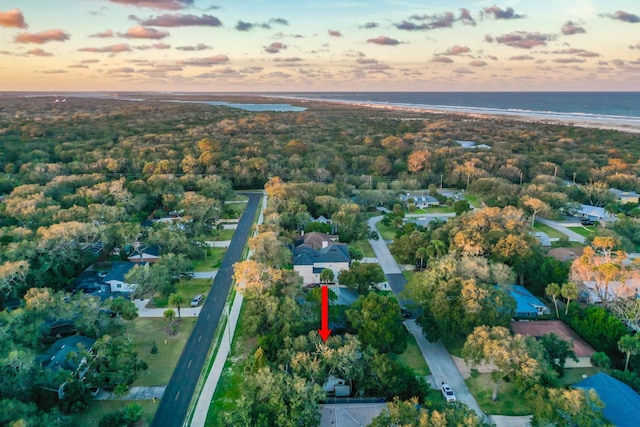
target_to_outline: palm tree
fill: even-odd
[[[185,304],[185,299],[183,295],[179,292],[170,295],[168,300],[169,304],[176,307],[178,312],[178,318],[181,319],[181,305]]]
[[[325,268],[321,271],[320,275],[320,279],[322,283],[326,283],[331,282],[334,280],[334,273],[331,269],[327,268]]]
[[[430,241],[430,242],[426,249],[428,257],[434,257],[438,259],[446,253],[446,246],[444,242],[440,240],[434,239]]]
[[[417,249],[415,256],[420,259],[420,269],[421,271],[424,267],[424,259],[427,255],[427,249],[423,247],[421,247]]]
[[[561,286],[556,283],[551,283],[546,287],[545,292],[548,296],[551,296],[554,304],[556,313],[556,317],[559,318],[559,316],[557,304],[557,297],[560,296],[561,292]]]
[[[577,284],[570,282],[562,285],[561,290],[561,296],[567,299],[566,305],[565,314],[566,316],[568,313],[569,305],[571,300],[575,300],[579,297],[579,292]]]
[[[626,353],[625,367],[624,370],[626,372],[628,368],[629,360],[631,355],[635,355],[640,353],[640,334],[632,335],[626,335],[622,337],[618,342],[618,347],[620,351]]]

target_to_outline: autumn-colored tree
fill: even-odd
[[[535,219],[536,215],[540,213],[544,213],[549,212],[550,208],[548,204],[537,198],[526,196],[523,200],[523,205],[529,209],[532,214],[531,227],[533,228],[535,224]]]

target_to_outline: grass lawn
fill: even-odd
[[[534,230],[546,233],[550,238],[559,238],[566,237],[566,235],[557,230],[556,230],[549,226],[548,225],[537,222],[535,222],[534,226]]]
[[[223,229],[220,234],[217,238],[216,240],[219,241],[226,241],[231,240],[233,235],[235,231],[235,229]]]
[[[184,297],[185,301],[185,306],[188,306],[190,301],[195,295],[202,294],[206,297],[212,285],[212,279],[191,279],[189,280],[181,280],[176,285],[176,292],[180,292]],[[153,308],[168,308],[168,297],[154,296],[153,299]]]
[[[101,418],[108,413],[117,411],[130,404],[134,403],[140,405],[143,410],[143,415],[141,424],[139,424],[141,427],[150,425],[156,411],[158,404],[150,401],[117,401],[91,400],[87,411],[73,415],[71,418],[80,426],[98,426]]]
[[[482,203],[479,198],[480,197],[468,194],[464,194],[463,192],[463,196],[473,207],[477,208],[481,208],[482,207]]]
[[[498,391],[498,400],[494,402],[491,398],[494,385],[491,374],[478,374],[475,378],[472,376],[465,380],[472,394],[476,399],[482,410],[490,414],[497,415],[517,416],[528,415],[532,413],[527,401],[524,397],[515,392],[513,384],[501,382]]]
[[[247,320],[245,314],[245,309],[243,308],[240,315],[233,342],[231,351],[226,363],[222,374],[215,391],[209,410],[205,424],[207,427],[224,425],[220,421],[219,417],[225,411],[229,411],[234,409],[237,401],[241,396],[240,386],[244,379],[244,369],[247,356],[255,346],[255,341],[250,337],[245,337],[245,323]]]
[[[138,318],[128,324],[126,334],[135,344],[135,349],[138,353],[139,358],[148,364],[148,369],[141,372],[132,386],[154,386],[167,385],[188,338],[195,324],[196,318],[184,318],[178,322],[178,333],[174,336],[168,336],[166,332],[167,320],[155,318]],[[150,354],[154,341],[159,351],[154,355]]]
[[[428,214],[436,214],[453,213],[454,211],[448,206],[433,206],[426,209],[425,208],[425,212]]]
[[[568,229],[577,233],[584,237],[589,237],[596,231],[596,227],[594,226],[582,226],[580,227],[568,227]]]
[[[381,235],[384,240],[394,240],[396,235],[396,229],[393,225],[387,226],[385,226],[381,221],[376,224],[376,226]]]
[[[582,375],[590,376],[594,375],[600,371],[598,368],[592,367],[587,368],[575,368],[565,369],[563,377],[558,379],[558,387],[565,387],[576,383],[583,380]]]
[[[193,261],[193,272],[211,271],[219,268],[225,255],[227,251],[227,248],[219,248],[209,248],[206,261],[204,260]]]
[[[350,244],[350,246],[354,246],[361,250],[363,253],[363,257],[368,258],[375,258],[376,256],[368,240],[360,240]]]
[[[408,345],[404,353],[392,356],[395,360],[411,368],[416,375],[425,376],[430,374],[430,371],[418,347],[415,339],[413,335],[409,334]]]

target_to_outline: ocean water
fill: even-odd
[[[392,107],[417,108],[459,112],[470,112],[522,116],[553,119],[640,124],[640,92],[333,92],[301,92],[299,93],[273,93],[278,96],[313,100],[322,100],[362,104],[383,105]]]

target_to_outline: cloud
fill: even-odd
[[[475,67],[483,67],[487,65],[488,65],[485,61],[479,60],[475,60],[471,62],[470,61],[469,65]]]
[[[236,30],[241,31],[248,31],[254,28],[255,24],[250,23],[239,20],[236,25],[235,28]]]
[[[89,47],[77,49],[82,52],[103,53],[111,53],[115,54],[123,52],[128,52],[132,51],[131,47],[127,44],[118,44],[114,45],[100,47]]]
[[[159,16],[149,18],[145,20],[141,20],[134,16],[130,16],[130,18],[138,21],[142,25],[148,26],[171,27],[200,26],[204,26],[217,27],[222,25],[221,21],[215,16],[203,14],[202,16],[199,16],[191,14],[164,14]]]
[[[516,56],[513,56],[508,59],[511,60],[515,60],[519,61],[526,60],[534,60],[535,58],[529,55],[520,55]]]
[[[361,58],[363,57],[356,59],[356,62],[359,64],[364,65],[371,64],[375,64],[379,62],[378,60],[370,58]]]
[[[583,63],[587,61],[585,59],[577,58],[557,58],[552,60],[552,61],[556,63],[566,64],[575,63]]]
[[[334,37],[343,37],[343,34],[339,31],[330,29],[329,31],[328,29],[328,35]]]
[[[287,26],[289,25],[289,21],[283,18],[271,18],[269,21],[269,23],[273,24],[277,24]]]
[[[113,3],[134,6],[140,7],[160,9],[171,10],[178,10],[186,8],[194,4],[194,0],[108,0]]]
[[[503,20],[524,18],[524,15],[520,15],[516,13],[512,7],[508,7],[504,10],[495,5],[491,7],[487,7],[483,9],[484,13],[488,15],[492,15],[496,19],[503,19]]]
[[[103,32],[95,33],[89,36],[89,37],[94,38],[110,38],[115,36],[114,32],[110,29],[107,30]]]
[[[230,59],[225,55],[217,55],[209,57],[202,58],[198,58],[180,61],[178,63],[182,65],[189,65],[194,66],[209,67],[213,65],[217,65],[227,63]]]
[[[444,63],[452,63],[455,61],[451,59],[451,58],[443,56],[438,56],[431,58],[429,62]]]
[[[27,54],[35,56],[47,57],[52,56],[54,55],[50,53],[43,50],[44,49],[37,48],[35,48],[28,51],[27,50]]]
[[[586,49],[569,48],[571,49],[567,49],[558,51],[554,51],[551,53],[558,54],[568,54],[586,58],[593,57],[599,57],[600,55],[599,53],[585,50]]]
[[[199,51],[211,49],[212,47],[208,45],[201,43],[196,44],[198,45],[192,46],[182,46],[176,47],[177,50],[188,51]]]
[[[571,21],[567,21],[562,27],[561,30],[562,34],[567,35],[573,35],[581,33],[585,33],[586,31],[583,27],[579,26]]]
[[[437,55],[442,56],[455,56],[467,53],[468,53],[472,50],[468,47],[464,46],[455,45],[449,48],[444,52]]]
[[[80,64],[72,64],[74,65],[70,65],[66,67],[68,68],[85,69],[86,69],[90,68],[86,65]]]
[[[453,72],[459,74],[475,74],[475,72],[467,69],[465,68],[457,68],[459,69],[454,69]]]
[[[303,61],[303,59],[298,57],[290,57],[288,58],[274,58],[273,62],[285,62],[292,63],[299,62]]]
[[[378,28],[379,26],[380,25],[376,22],[368,22],[360,26],[359,27],[359,28],[368,29]]]
[[[279,53],[281,49],[282,50],[287,48],[287,45],[286,45],[281,42],[274,42],[264,48],[267,53]]]
[[[53,41],[65,41],[70,39],[70,35],[62,30],[58,29],[53,30],[48,30],[43,32],[37,33],[20,33],[13,39],[17,43],[27,43],[42,44]]]
[[[58,70],[47,70],[41,71],[41,73],[48,74],[57,74],[68,73],[68,71],[64,70],[56,69]]]
[[[140,50],[145,50],[154,49],[163,50],[170,49],[171,45],[164,43],[156,43],[158,44],[136,46],[135,49]]]
[[[399,23],[393,24],[397,29],[409,31],[414,31],[429,30],[441,28],[451,28],[456,21],[459,21],[467,25],[471,25],[475,26],[476,24],[468,9],[464,8],[460,10],[460,15],[456,18],[454,12],[446,12],[441,14],[429,15],[413,15]]]
[[[629,23],[640,23],[640,17],[637,15],[623,11],[619,10],[612,14],[600,14],[599,17],[606,17],[618,20]]]
[[[485,41],[491,43],[495,42],[494,41],[494,39],[490,34],[486,34],[484,38]]]
[[[378,36],[378,37],[370,39],[367,40],[368,43],[371,43],[379,45],[394,46],[395,46],[401,43],[397,40],[389,37],[383,36]]]
[[[162,31],[151,28],[140,26],[129,28],[126,33],[118,33],[118,36],[125,38],[144,39],[153,39],[157,40],[162,39],[170,35],[167,31]]]
[[[86,59],[79,62],[82,64],[89,64],[98,63],[101,61],[97,59]]]
[[[554,36],[547,34],[543,34],[536,32],[534,33],[522,31],[518,31],[496,37],[496,42],[507,45],[508,46],[525,49],[530,49],[537,46],[543,46],[547,44],[547,41],[551,40]]]
[[[463,8],[459,10],[461,11],[461,13],[459,19],[462,22],[467,25],[470,25],[475,26],[476,22],[467,8]]]
[[[12,28],[12,27],[25,29],[29,27],[28,26],[25,21],[22,12],[18,9],[13,9],[6,12],[0,12],[0,27]]]
[[[134,73],[136,70],[130,67],[120,67],[122,68],[117,68],[108,70],[108,73],[111,74],[127,74]]]
[[[640,43],[639,43],[635,45],[631,45],[630,44],[629,49],[640,49]]]

